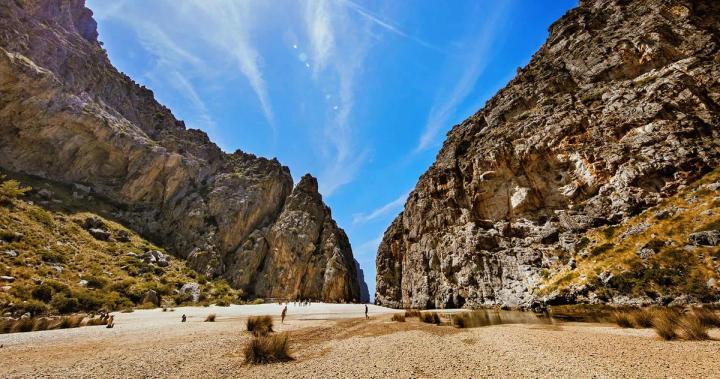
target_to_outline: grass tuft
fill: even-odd
[[[489,325],[491,324],[490,320],[487,313],[483,310],[476,310],[469,312],[462,312],[456,313],[452,315],[452,322],[455,327],[460,328],[471,328]]]
[[[284,334],[274,335],[255,336],[249,341],[244,350],[245,362],[251,364],[266,364],[270,363],[291,361],[293,358],[289,352],[289,340],[288,336]]]
[[[420,321],[427,323],[438,325],[442,322],[441,321],[439,315],[435,312],[425,312],[420,314]]]
[[[711,310],[702,308],[695,308],[692,312],[700,321],[704,325],[709,328],[720,328],[720,316],[715,312]]]
[[[629,314],[630,320],[634,328],[651,328],[653,324],[652,323],[654,311],[646,308],[642,308],[634,311]]]
[[[405,311],[405,316],[406,318],[417,317],[419,318],[421,314],[422,313],[418,310],[414,309],[409,309]]]
[[[216,316],[215,314],[209,314],[204,321],[205,322],[215,322]]]
[[[653,327],[658,335],[660,337],[665,340],[672,340],[677,338],[676,327],[679,316],[677,312],[670,310],[666,309],[657,311],[653,319]]]
[[[684,315],[679,321],[677,325],[683,339],[688,340],[707,340],[710,338],[707,332],[707,327],[696,313],[692,312]]]
[[[256,336],[263,336],[273,331],[273,322],[271,317],[267,315],[263,316],[253,316],[248,318],[246,326],[248,331],[252,333]]]
[[[617,312],[613,312],[612,317],[616,324],[621,327],[624,328],[632,328],[633,326],[633,322],[631,318],[629,313],[624,311],[615,311]]]
[[[35,318],[7,319],[0,319],[0,334],[50,330],[71,328],[75,328],[86,325],[91,325],[88,323],[83,325],[84,316],[80,315],[73,315],[71,316],[64,316],[56,318],[39,317]],[[97,319],[89,319],[93,321]]]
[[[406,316],[403,314],[394,314],[392,317],[391,321],[401,322],[405,322],[406,320]]]

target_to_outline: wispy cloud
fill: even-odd
[[[379,207],[368,213],[358,213],[353,216],[353,223],[354,225],[366,223],[387,215],[394,211],[398,211],[405,203],[409,195],[410,191],[408,191],[396,199],[380,207]]]
[[[335,2],[324,0],[310,0],[306,3],[305,20],[307,34],[312,51],[310,62],[313,67],[313,76],[319,88],[330,88],[338,98],[338,102],[328,110],[328,118],[324,127],[323,136],[328,143],[322,149],[327,162],[319,175],[321,193],[329,196],[339,188],[353,180],[369,154],[368,150],[357,146],[354,139],[355,133],[350,119],[355,101],[356,80],[363,69],[364,61],[370,45],[366,23],[354,23],[348,16],[345,7],[341,7]]]
[[[224,62],[228,56],[239,72],[246,78],[260,105],[261,111],[275,134],[275,119],[262,69],[263,60],[251,41],[251,32],[256,23],[250,3],[227,0],[206,1],[202,0],[186,0],[178,3],[168,0],[164,0],[149,4],[158,8],[153,11],[138,8],[138,3],[121,1],[106,7],[98,7],[97,16],[101,20],[112,19],[122,22],[134,30],[140,42],[146,51],[157,58],[158,66],[154,75],[158,77],[166,75],[173,77],[180,75],[187,80],[181,85],[189,89],[194,76],[209,77],[218,69],[217,61]],[[144,17],[138,17],[139,12],[146,12]],[[199,104],[196,99],[191,99],[194,104]]]
[[[152,23],[144,22],[138,19],[134,19],[127,21],[132,23],[135,29],[143,32],[138,34],[138,40],[145,50],[151,53],[155,58],[155,66],[144,75],[154,82],[165,82],[174,88],[176,92],[187,100],[194,110],[192,118],[188,120],[191,126],[207,131],[213,138],[217,144],[221,144],[216,125],[207,106],[200,96],[186,73],[202,73],[207,65],[198,57],[182,47],[161,29]],[[163,78],[158,77],[163,74]]]
[[[374,14],[365,8],[354,2],[349,0],[340,0],[340,2],[346,5],[360,15],[377,25],[399,36],[412,40],[425,47],[435,50],[442,51],[442,49],[417,37],[406,32],[399,27],[394,25],[393,21],[386,20]]]
[[[462,57],[461,63],[465,68],[463,72],[450,90],[439,94],[441,101],[435,103],[430,111],[426,125],[414,152],[416,153],[424,150],[436,141],[440,131],[446,127],[459,104],[464,100],[473,89],[478,79],[482,74],[487,66],[492,44],[496,39],[502,17],[508,8],[508,2],[496,2],[491,14],[475,36],[476,41],[466,49],[473,55],[469,57]]]

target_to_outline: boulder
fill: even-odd
[[[95,238],[102,241],[110,241],[112,234],[106,230],[97,228],[90,228],[92,229],[88,229],[88,232]]]
[[[15,277],[11,276],[0,276],[0,282],[4,282],[11,283],[15,281]]]
[[[131,242],[130,233],[125,230],[118,230],[115,235],[115,240],[119,242]]]
[[[690,234],[688,238],[688,243],[695,246],[716,246],[720,245],[720,230],[711,230],[709,231],[703,231]]]
[[[153,304],[156,306],[160,306],[161,302],[161,298],[159,294],[154,290],[148,290],[144,296],[143,299],[142,303],[144,304],[149,303]]]
[[[192,282],[191,283],[187,283],[183,285],[180,289],[180,292],[184,294],[190,294],[192,297],[192,301],[194,302],[198,302],[200,297],[200,286],[198,283]]]

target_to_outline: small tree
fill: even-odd
[[[9,180],[5,180],[5,175],[0,175],[0,204],[9,204],[14,200],[28,192],[33,189],[30,187],[21,187],[20,182],[13,179]]]

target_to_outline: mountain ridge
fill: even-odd
[[[114,69],[97,37],[96,22],[82,0],[60,1],[17,0],[0,6],[0,83],[2,107],[0,111],[0,152],[3,156],[1,168],[89,188],[89,193],[106,197],[121,205],[114,215],[134,230],[161,242],[199,272],[210,277],[223,277],[233,286],[253,296],[307,297],[332,301],[353,301],[359,297],[356,269],[347,237],[334,221],[315,185],[313,194],[290,215],[305,226],[310,238],[301,245],[270,236],[274,224],[283,214],[287,200],[301,192],[305,177],[295,186],[288,168],[274,159],[261,158],[239,151],[226,155],[200,130],[186,129],[182,121],[176,120],[169,109],[155,101],[153,92]],[[300,272],[280,274],[277,282],[257,288],[255,273],[238,275],[238,262],[263,262],[281,256],[291,257],[308,268],[307,277],[294,277]],[[266,265],[264,274],[274,276],[272,265]],[[273,288],[286,288],[283,293]]]

